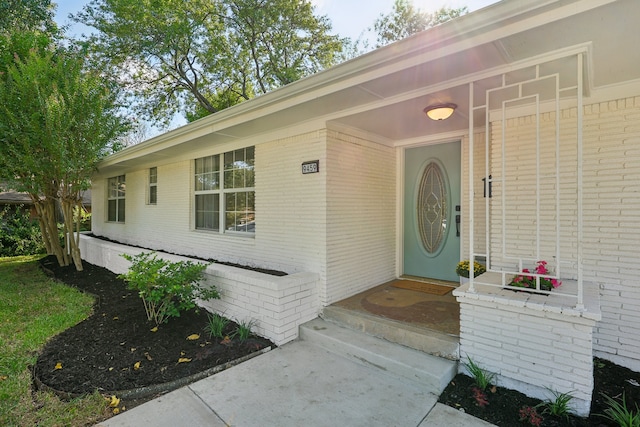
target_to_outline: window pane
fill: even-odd
[[[227,230],[232,231],[255,232],[255,211],[254,204],[255,196],[254,192],[239,192],[237,193],[226,194],[226,203],[225,201],[226,210],[225,217]]]
[[[250,188],[255,186],[254,176],[254,172],[253,167],[249,168],[250,169],[245,170],[245,187]]]
[[[236,194],[234,193],[228,193],[226,194],[225,195],[225,209],[227,212],[236,210]]]
[[[117,200],[109,200],[108,203],[108,221],[116,221],[117,204]]]
[[[233,188],[243,188],[245,187],[244,182],[244,174],[245,170],[241,168],[233,170],[233,177],[234,183]]]
[[[157,167],[152,167],[154,168],[150,168],[149,173],[149,182],[150,184],[157,183]]]
[[[247,165],[253,168],[255,161],[255,147],[251,146],[253,147],[247,147],[246,150],[246,161]]]
[[[196,229],[204,229],[217,230],[219,227],[219,203],[217,194],[207,194],[203,195],[196,195]]]
[[[152,204],[157,204],[157,186],[151,186],[149,189],[149,203]]]
[[[237,150],[234,153],[234,165],[237,167],[241,167],[245,162],[245,148]]]
[[[234,161],[234,153],[232,152],[228,152],[224,154],[224,169],[227,170],[232,169]]]
[[[124,199],[120,199],[119,201],[118,199],[118,204],[117,211],[118,209],[117,220],[119,222],[125,222],[125,201]]]
[[[234,184],[233,173],[234,173],[233,169],[225,167],[224,176],[224,188],[228,189],[233,188],[234,188]]]

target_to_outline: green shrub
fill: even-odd
[[[6,205],[0,213],[0,256],[8,257],[44,253],[45,251],[43,240],[38,222],[30,218],[29,210],[20,204],[15,210]]]
[[[243,321],[239,320],[236,320],[237,326],[236,330],[234,333],[234,337],[237,336],[240,341],[245,341],[253,334],[252,330],[255,326],[257,322],[253,319]]]
[[[571,392],[563,393],[550,389],[547,390],[553,395],[553,399],[549,399],[538,405],[544,407],[543,412],[557,417],[562,417],[568,419],[571,412],[570,403],[574,397]]]
[[[217,313],[213,313],[208,315],[208,322],[205,328],[205,332],[209,333],[210,337],[215,338],[224,338],[224,330],[231,320]]]
[[[467,357],[468,361],[465,365],[468,371],[474,379],[476,384],[480,390],[486,390],[490,384],[491,385],[495,378],[495,374],[485,370],[481,368],[476,364],[472,361],[470,357]]]
[[[624,393],[619,401],[604,394],[602,395],[606,401],[608,408],[604,410],[604,417],[614,422],[621,427],[640,427],[640,410],[637,404],[635,406],[635,411],[627,407],[625,394]]]
[[[215,287],[203,287],[199,283],[203,278],[203,273],[208,265],[189,262],[170,262],[157,257],[155,253],[146,252],[133,256],[125,254],[120,255],[132,263],[127,273],[117,276],[127,282],[129,289],[136,290],[143,301],[148,320],[153,320],[157,325],[167,322],[170,317],[179,317],[180,313],[196,307],[196,299],[206,300],[220,298],[219,293]]]

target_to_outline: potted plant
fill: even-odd
[[[466,283],[470,275],[470,260],[463,260],[458,263],[456,268],[456,272],[460,279],[461,284]],[[475,260],[473,266],[474,274],[474,278],[486,272],[486,267]]]
[[[536,289],[536,277],[524,274],[515,276],[509,284],[509,286],[519,287],[523,288]],[[560,286],[562,282],[554,278],[548,277],[540,277],[539,281],[540,285],[540,290],[550,291]],[[552,275],[547,268],[547,262],[542,260],[541,261],[537,261],[534,273],[538,275]],[[530,269],[523,269],[521,273],[531,273]]]

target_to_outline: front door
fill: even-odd
[[[454,281],[458,280],[455,269],[460,257],[460,216],[461,160],[460,141],[456,142],[413,148],[405,150],[404,232],[404,275]]]

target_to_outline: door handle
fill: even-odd
[[[460,229],[461,217],[458,213],[455,218],[456,226],[456,236],[459,237],[460,237]]]

